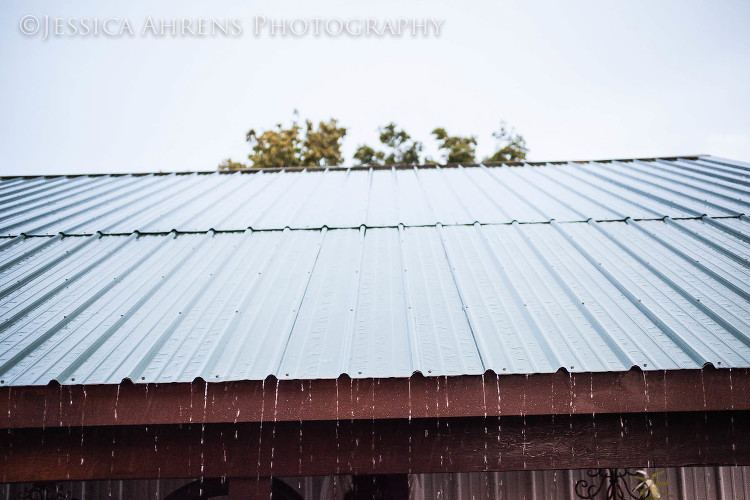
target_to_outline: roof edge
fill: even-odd
[[[444,164],[428,163],[412,165],[408,164],[383,165],[329,166],[286,167],[262,168],[249,168],[241,170],[222,170],[164,171],[128,172],[98,173],[40,174],[1,175],[0,180],[6,180],[17,179],[94,177],[143,176],[152,175],[156,176],[175,175],[206,175],[218,173],[225,175],[229,175],[237,173],[244,174],[284,172],[344,171],[379,170],[432,169],[438,167],[442,168],[475,167],[481,164],[488,166],[515,166],[578,163],[600,163],[663,160],[667,161],[684,160],[696,160],[702,157],[708,157],[712,155],[688,155],[666,156],[635,158],[617,158],[586,160],[523,161],[484,162],[467,164],[451,163]]]
[[[587,372],[569,373],[563,368],[554,373],[519,375],[499,375],[489,370],[482,375],[440,376],[425,377],[418,373],[407,378],[353,379],[345,375],[336,379],[280,380],[272,376],[265,380],[208,383],[201,379],[188,383],[137,384],[127,381],[120,384],[61,386],[55,383],[45,386],[0,387],[0,428],[29,428],[81,426],[259,422],[264,420],[293,421],[430,418],[506,416],[750,410],[750,368],[716,369],[709,365],[702,369],[643,371],[639,368],[618,372]]]

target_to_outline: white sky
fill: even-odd
[[[393,120],[428,146],[427,153],[437,157],[429,132],[438,125],[452,133],[478,135],[480,156],[490,154],[494,144],[490,134],[504,118],[526,137],[532,160],[594,159],[703,153],[750,161],[750,1],[709,2],[659,0],[521,1],[299,1],[255,2],[239,1],[40,1],[4,0],[0,5],[0,152],[0,174],[212,170],[226,156],[243,161],[250,150],[243,137],[248,128],[260,129],[291,120],[293,108],[315,121],[335,117],[350,130],[343,146],[348,159],[361,142],[377,143],[376,127]],[[244,34],[236,38],[66,37],[43,40],[21,34],[18,21],[26,16],[126,18],[139,30],[147,17],[242,18]],[[440,37],[422,38],[281,37],[252,36],[254,15],[282,18],[308,17],[445,18]]]

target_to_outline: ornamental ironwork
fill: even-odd
[[[628,499],[641,500],[648,498],[649,492],[637,487],[631,490],[629,486],[628,478],[636,478],[640,483],[641,475],[637,472],[632,472],[627,469],[608,468],[610,469],[590,469],[586,471],[586,478],[577,481],[575,487],[575,492],[578,498],[589,500],[597,499],[618,500],[624,500]]]
[[[66,490],[61,484],[54,482],[33,482],[30,486],[26,486],[23,492],[18,494],[18,499],[29,500],[78,500],[77,498],[73,497],[71,492]]]

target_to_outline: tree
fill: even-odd
[[[402,129],[398,129],[396,123],[392,122],[387,125],[378,129],[380,143],[386,146],[386,151],[377,151],[373,148],[367,145],[361,145],[355,153],[354,159],[360,162],[359,165],[389,165],[404,164],[411,165],[420,163],[420,154],[422,150],[422,142],[411,140],[411,136]]]
[[[269,168],[274,167],[279,168],[301,166],[302,141],[299,136],[300,128],[295,120],[289,129],[284,129],[281,124],[277,124],[275,129],[265,131],[259,134],[253,129],[249,130],[246,135],[246,140],[252,147],[253,153],[248,155],[253,168]]]
[[[219,164],[219,170],[239,170],[246,169],[247,165],[243,163],[238,162],[234,162],[230,157]]]
[[[386,154],[384,163],[387,165],[402,164],[410,165],[419,163],[420,159],[419,155],[422,150],[422,142],[411,140],[411,136],[402,129],[398,131],[396,123],[392,122],[387,125],[379,129],[380,136],[379,137],[381,143],[389,147],[391,151]]]
[[[246,141],[252,146],[252,153],[248,155],[250,162],[250,168],[279,168],[305,166],[328,166],[339,165],[344,161],[341,152],[342,141],[347,132],[346,128],[338,126],[338,121],[332,118],[327,122],[320,121],[316,128],[310,120],[305,120],[305,135],[302,137],[302,129],[296,120],[298,114],[295,109],[295,118],[290,127],[285,129],[279,122],[273,129],[259,132],[254,129],[249,130],[246,135]],[[249,167],[244,164],[227,159],[219,165],[219,169],[226,170],[237,170]]]
[[[270,130],[259,132],[253,129],[247,131],[246,140],[252,147],[249,165],[228,158],[219,165],[219,170],[239,170],[247,168],[276,168],[316,166],[335,166],[344,163],[341,151],[342,143],[348,131],[333,118],[318,122],[317,127],[311,120],[305,120],[304,128],[297,123],[298,114],[295,109],[293,123],[286,129],[280,123]],[[382,150],[364,144],[359,146],[352,157],[358,165],[413,165],[421,163],[436,164],[432,158],[421,159],[420,155],[423,149],[422,143],[413,139],[405,130],[399,128],[393,121],[377,129]],[[432,132],[446,163],[475,163],[476,157],[477,137],[450,136],[443,127],[437,127]],[[483,161],[512,161],[525,160],[528,150],[524,138],[501,121],[499,131],[492,134],[496,141],[496,152]]]
[[[505,122],[501,122],[500,129],[491,135],[496,139],[496,144],[497,151],[491,156],[485,159],[485,161],[512,161],[525,160],[528,148],[523,137],[515,132],[515,129],[508,129]]]
[[[336,119],[331,118],[328,122],[319,122],[317,130],[313,128],[313,123],[307,119],[306,124],[306,136],[303,145],[301,163],[305,166],[333,166],[341,164],[343,160],[341,152],[341,147],[343,139],[347,133],[347,129],[343,127],[338,127]]]
[[[446,163],[475,163],[475,150],[477,143],[476,137],[472,136],[468,137],[453,136],[449,136],[444,128],[437,128],[432,131],[432,134],[439,143],[439,149],[446,151]]]
[[[384,152],[376,151],[371,147],[366,145],[363,145],[358,148],[354,154],[353,159],[359,162],[359,165],[382,165],[385,156]]]

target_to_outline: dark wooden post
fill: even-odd
[[[352,500],[409,500],[409,487],[407,474],[391,474],[389,475],[357,475],[353,476],[353,492]]]
[[[271,500],[272,483],[272,479],[268,477],[252,478],[243,478],[235,477],[229,479],[229,498],[232,500]]]

